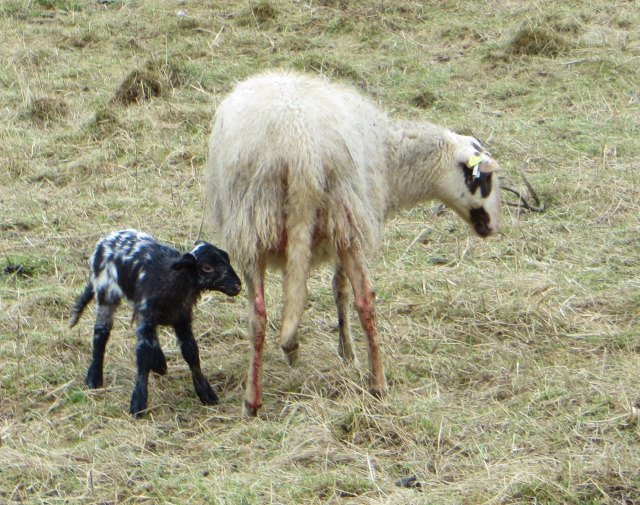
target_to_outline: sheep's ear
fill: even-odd
[[[472,169],[478,166],[481,172],[492,172],[499,169],[499,165],[484,148],[478,140],[470,136],[460,135],[450,131],[450,138],[454,144],[454,149],[456,161],[463,164],[467,167]]]
[[[180,270],[186,268],[193,268],[197,266],[197,262],[195,257],[190,253],[185,253],[181,258],[177,260],[172,264],[171,268],[175,270]]]

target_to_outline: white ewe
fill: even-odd
[[[221,103],[215,115],[210,141],[206,186],[212,223],[244,277],[250,303],[250,327],[253,349],[245,392],[244,415],[254,416],[261,405],[261,358],[267,318],[264,297],[264,276],[267,263],[283,268],[283,312],[279,343],[289,364],[297,359],[297,330],[307,297],[306,282],[312,262],[330,259],[336,264],[333,286],[339,321],[339,353],[346,361],[355,359],[349,325],[347,279],[353,289],[357,311],[367,338],[370,369],[369,390],[374,395],[384,394],[386,387],[375,322],[375,292],[366,267],[366,258],[376,250],[385,218],[395,210],[436,198],[457,212],[482,238],[496,233],[499,227],[500,198],[494,161],[474,138],[460,135],[427,122],[392,121],[369,100],[353,89],[321,79],[285,72],[273,72],[253,77],[239,84]]]

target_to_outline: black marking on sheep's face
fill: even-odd
[[[484,199],[492,192],[492,173],[480,172],[477,178],[473,175],[473,169],[468,167],[464,163],[460,163],[464,174],[465,184],[472,195],[480,188],[481,195]]]
[[[231,296],[237,295],[241,289],[241,281],[231,265],[229,255],[224,251],[216,247],[209,243],[204,242],[197,245],[189,254],[195,258],[199,287],[204,290],[215,290]]]
[[[471,209],[470,214],[470,220],[473,227],[476,233],[481,237],[488,237],[491,233],[491,229],[489,225],[490,221],[490,216],[483,207]]]

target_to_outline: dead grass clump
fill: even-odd
[[[115,112],[107,106],[98,108],[89,122],[87,123],[86,128],[94,138],[102,138],[111,135],[120,124]]]
[[[71,0],[35,0],[35,4],[38,6],[48,10],[71,11],[80,11],[82,8],[82,3]]]
[[[64,118],[68,112],[68,107],[66,102],[60,98],[44,97],[32,98],[29,104],[27,112],[27,116],[37,124],[41,125],[46,123]]]
[[[187,68],[183,65],[174,61],[169,60],[161,61],[153,59],[145,63],[145,69],[153,75],[158,76],[161,82],[169,87],[175,88],[187,84],[191,79]]]
[[[119,86],[115,93],[113,100],[126,105],[139,102],[153,98],[161,95],[163,88],[159,76],[153,72],[146,69],[135,69],[129,73]]]
[[[315,3],[316,5],[324,7],[329,7],[342,9],[346,9],[349,5],[349,0],[316,0]]]
[[[260,0],[257,2],[252,2],[246,10],[239,15],[237,19],[240,24],[245,25],[256,24],[260,26],[266,25],[271,22],[277,19],[279,12],[276,4],[271,2],[268,0]]]
[[[511,41],[508,50],[509,54],[519,55],[542,56],[547,56],[552,57],[566,52],[569,48],[569,43],[562,37],[544,27],[527,26],[520,29]]]
[[[425,89],[415,96],[410,100],[411,105],[423,109],[427,109],[433,107],[437,101],[438,97],[432,92]]]
[[[151,59],[144,64],[143,68],[134,70],[125,78],[116,91],[113,101],[126,105],[150,99],[154,97],[161,96],[166,89],[180,87],[196,79],[191,74],[188,67],[178,62],[167,60],[163,60]]]
[[[363,78],[353,67],[326,54],[317,54],[313,53],[294,61],[293,65],[295,69],[300,70],[305,72],[316,73],[336,78],[345,79],[357,83],[363,82]]]
[[[89,46],[94,45],[100,41],[99,37],[94,31],[90,31],[78,35],[68,36],[64,37],[58,45],[61,47],[66,47],[78,49],[82,49]]]

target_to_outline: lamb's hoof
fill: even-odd
[[[216,394],[208,383],[204,387],[197,390],[196,391],[197,394],[202,403],[206,405],[215,405],[219,403],[219,400]]]
[[[132,416],[136,418],[140,418],[147,410],[147,396],[146,391],[137,391],[138,387],[137,385],[131,398],[130,407],[129,411]]]
[[[257,417],[257,414],[260,407],[260,405],[254,406],[250,404],[247,400],[244,400],[242,413],[242,417],[246,418],[250,418]]]
[[[160,350],[155,356],[151,367],[152,371],[160,375],[165,375],[168,369],[165,354]]]
[[[102,388],[103,386],[103,378],[101,377],[97,377],[93,376],[90,374],[88,374],[85,381],[86,385],[91,389],[95,389]]]
[[[147,409],[146,405],[140,405],[136,404],[132,401],[129,412],[134,418],[138,419],[142,417],[147,411]]]
[[[160,375],[164,375],[167,373],[168,369],[166,361],[164,363],[156,364],[152,367],[152,371]]]
[[[298,362],[299,354],[298,352],[299,348],[299,344],[295,343],[294,345],[288,348],[283,346],[281,347],[283,354],[283,361],[290,366],[294,366]]]

